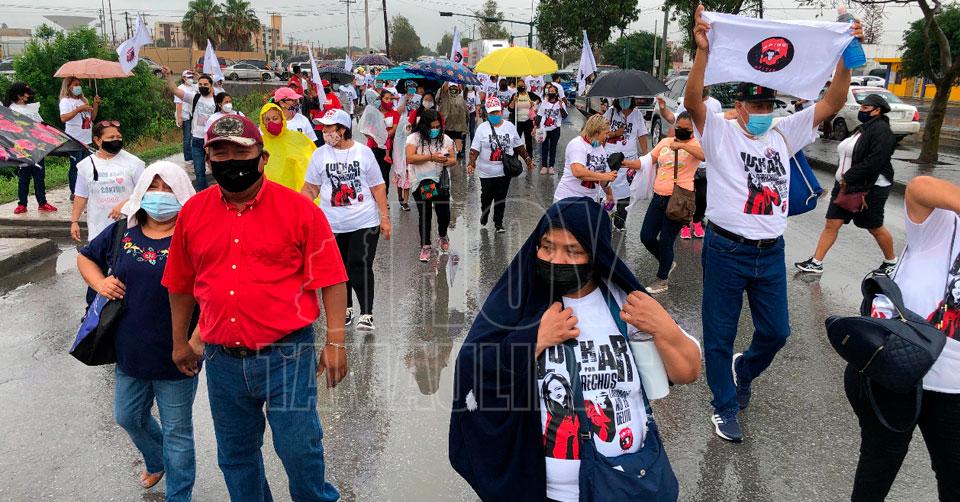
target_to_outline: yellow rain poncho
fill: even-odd
[[[265,149],[270,155],[264,169],[266,178],[296,191],[302,188],[309,161],[316,147],[312,141],[302,133],[286,129],[286,120],[280,107],[272,103],[267,103],[260,111],[260,127]],[[280,135],[274,135],[268,132],[265,125],[264,114],[271,109],[276,109],[280,114],[283,125]]]

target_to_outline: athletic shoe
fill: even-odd
[[[44,212],[55,212],[59,210],[54,206],[48,203],[44,203],[39,206],[39,211]]]
[[[891,263],[884,261],[881,265],[871,272],[874,276],[889,276],[893,273],[896,268],[897,262]]]
[[[501,234],[505,233],[506,231],[504,227],[500,226],[496,227],[496,233]]]
[[[738,443],[743,441],[743,436],[741,428],[737,418],[737,410],[731,410],[726,412],[713,414],[711,420],[714,425],[716,435],[725,440]]]
[[[488,219],[489,213],[482,213],[480,219],[480,225],[482,226],[486,226],[488,222]]]
[[[650,295],[662,293],[668,290],[668,280],[662,279],[658,279],[653,283],[645,288]]]
[[[624,232],[625,230],[625,228],[624,227],[620,227],[614,226],[614,231],[620,233]]]
[[[419,256],[419,260],[422,262],[427,262],[430,260],[432,252],[431,246],[427,245],[422,247]]]
[[[448,236],[444,236],[442,237],[438,237],[438,241],[440,248],[442,252],[447,252],[449,251],[450,243],[449,238]]]
[[[819,275],[823,273],[823,268],[822,263],[815,263],[813,257],[805,261],[795,263],[795,267],[802,272],[807,273]]]
[[[694,237],[700,239],[704,238],[705,233],[702,222],[697,222],[693,224],[693,233]]]
[[[351,326],[353,323],[355,316],[355,312],[353,307],[348,307],[346,310],[345,322],[345,326]]]
[[[17,205],[15,209],[14,210],[14,214],[22,214],[27,212],[27,206],[25,205]]]
[[[733,356],[732,363],[732,371],[734,383],[736,387],[736,392],[739,409],[743,410],[748,407],[752,392],[750,382],[744,382],[740,380],[738,376],[739,372],[738,368],[741,364],[743,360],[743,353],[738,353]]]
[[[541,167],[540,171],[539,172],[540,175],[545,175],[549,172],[547,167]]]
[[[669,277],[677,267],[677,263],[675,260],[672,264],[670,269],[668,273],[668,279]]]
[[[357,330],[364,331],[372,331],[376,329],[373,322],[373,318],[372,314],[361,314],[358,319],[357,324]]]
[[[684,225],[686,226],[683,226],[680,232],[680,238],[686,240],[692,239],[691,238],[691,227],[688,225]]]
[[[411,209],[408,203],[407,203],[404,202],[399,204],[402,211],[408,212],[412,210]]]

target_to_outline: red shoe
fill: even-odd
[[[700,239],[704,238],[705,232],[702,223],[698,222],[693,224],[693,233],[694,237]]]
[[[691,229],[689,225],[683,226],[680,232],[680,238],[683,239],[691,239]]]
[[[40,205],[38,209],[42,212],[55,212],[59,210],[54,206],[48,203],[43,203],[45,204]]]
[[[14,214],[22,214],[27,212],[27,206],[25,205],[17,205],[14,211]]]

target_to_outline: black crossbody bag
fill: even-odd
[[[523,173],[523,164],[521,159],[515,154],[508,154],[501,143],[495,127],[490,122],[491,134],[495,141],[498,149],[501,151],[501,161],[503,165],[504,173],[507,177],[517,177]]]

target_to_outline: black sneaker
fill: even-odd
[[[823,268],[822,263],[815,263],[812,257],[805,261],[795,263],[795,267],[802,272],[807,273],[816,274],[818,275],[823,273]]]
[[[740,372],[739,368],[743,360],[743,353],[738,353],[733,356],[732,365],[733,378],[736,388],[736,393],[739,409],[742,410],[747,408],[752,394],[751,384],[750,382],[742,381],[738,376]]]
[[[497,226],[499,227],[496,227],[496,232],[497,234],[501,234],[506,232],[505,228],[501,226]]]
[[[411,211],[411,209],[408,203],[400,203],[400,207],[402,211],[407,212]]]
[[[881,265],[871,272],[874,276],[891,276],[896,268],[897,262],[891,263],[884,261]]]
[[[486,226],[488,221],[488,217],[489,213],[482,213],[481,216],[480,221],[480,225],[482,226]]]
[[[349,306],[346,310],[345,322],[345,326],[351,326],[353,323],[355,315],[354,308],[350,307]]]
[[[734,409],[723,413],[715,412],[712,416],[711,420],[715,427],[715,433],[724,440],[737,443],[742,442],[743,436],[741,428],[737,418],[737,410]]]

